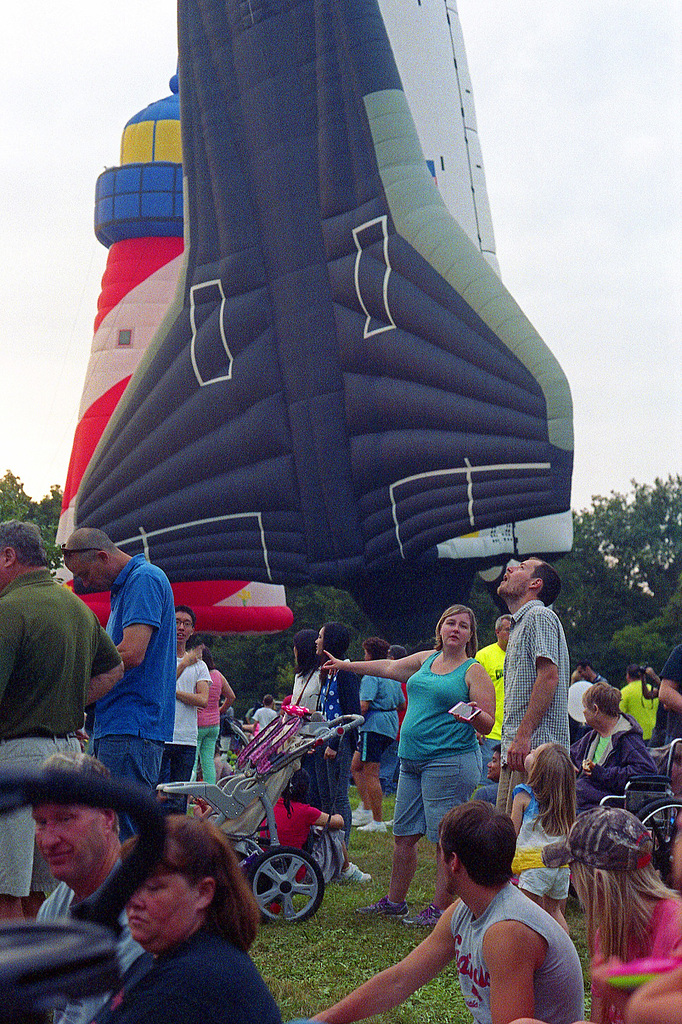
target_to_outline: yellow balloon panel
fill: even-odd
[[[128,125],[124,130],[121,148],[121,164],[153,162],[154,134],[154,122],[146,121]]]
[[[179,120],[161,120],[156,123],[154,154],[155,161],[163,161],[181,163],[182,159],[181,132]]]

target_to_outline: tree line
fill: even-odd
[[[676,475],[649,485],[632,481],[630,493],[594,497],[590,508],[574,513],[574,544],[571,552],[554,562],[562,578],[562,590],[554,607],[564,624],[572,665],[587,657],[615,685],[622,684],[627,663],[651,664],[658,672],[682,632],[682,476]],[[237,712],[242,713],[269,691],[280,697],[292,691],[293,679],[293,637],[300,628],[317,628],[326,621],[341,620],[351,628],[350,658],[362,658],[362,640],[377,630],[348,593],[339,589],[308,585],[287,590],[287,599],[294,616],[293,626],[281,633],[256,636],[236,635],[209,639],[217,662],[238,693]],[[12,518],[35,521],[42,531],[52,570],[61,565],[61,554],[54,543],[63,493],[56,484],[39,502],[29,498],[19,478],[8,470],[0,481],[0,520]],[[494,642],[493,624],[500,611],[478,576],[469,597],[479,623],[480,645]],[[406,642],[404,637],[386,637],[392,643]],[[422,637],[419,646],[429,646],[432,638]]]

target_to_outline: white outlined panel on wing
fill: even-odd
[[[117,542],[119,547],[125,548],[126,545],[137,544],[142,540],[145,557],[150,561],[149,539],[154,537],[169,536],[180,531],[222,522],[234,521],[242,519],[253,519],[257,521],[263,555],[264,566],[269,580],[272,581],[272,575],[269,562],[269,558],[261,512],[245,512],[211,517],[182,523],[174,524],[173,526],[147,531],[141,525],[138,529],[138,534]]]
[[[196,378],[200,386],[231,380],[232,376],[233,358],[227,340],[224,321],[226,300],[222,284],[219,278],[190,287],[190,321],[192,333],[190,348],[190,353],[192,364]],[[209,292],[210,288],[216,291],[215,301],[220,301],[219,315],[218,317],[221,342],[228,360],[226,371],[219,375],[203,377],[200,367],[202,361],[201,340],[199,333],[201,325],[197,325],[196,313],[198,304],[202,302],[211,302],[214,298]],[[202,298],[198,300],[199,293],[202,293]]]
[[[353,236],[357,250],[354,269],[354,280],[357,297],[366,315],[363,336],[368,337],[391,330],[396,328],[388,303],[388,283],[391,272],[388,249],[387,215],[383,215],[365,222],[352,230]],[[363,253],[363,242],[367,247],[377,241],[377,228],[380,229],[383,240],[383,254],[385,266],[383,281],[382,297],[385,316],[385,321],[380,327],[370,327],[372,321],[379,322],[377,317],[371,315],[363,298],[359,279],[360,265]]]
[[[465,466],[455,467],[415,474],[395,481],[389,486],[389,493],[392,516],[395,527],[395,534],[401,556],[405,560],[405,555],[401,535],[397,507],[396,491],[400,486],[420,480],[426,480],[449,476],[465,476],[467,481],[468,505],[469,519],[472,529],[476,528],[474,505],[474,474],[494,472],[524,471],[547,472],[551,467],[551,463],[516,463],[474,466],[465,458]]]

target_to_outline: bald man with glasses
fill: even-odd
[[[79,528],[73,532],[62,549],[66,567],[88,592],[110,591],[112,609],[106,629],[121,657],[125,670],[122,680],[96,704],[92,751],[116,778],[127,778],[154,790],[158,782],[164,745],[173,738],[176,696],[176,626],[174,600],[169,581],[163,571],[146,560],[144,553],[132,556],[118,548],[105,532],[92,528]],[[119,816],[122,841],[133,834],[134,826],[126,814]]]

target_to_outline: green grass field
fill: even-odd
[[[365,834],[352,829],[350,859],[372,875],[372,883],[361,886],[331,884],[326,889],[321,907],[309,921],[293,925],[267,923],[263,925],[252,951],[253,958],[280,1007],[283,1020],[312,1016],[372,976],[403,957],[426,936],[427,930],[406,928],[400,921],[364,917],[355,913],[356,907],[376,900],[386,892],[390,873],[392,834]],[[402,1024],[470,1024],[471,1017],[462,1000],[454,964],[416,993],[405,1003],[379,1019]],[[423,839],[419,848],[419,866],[407,900],[411,908],[419,909],[432,900],[435,871],[435,847]],[[587,968],[589,963],[582,912],[576,903],[570,900],[567,914],[572,937],[582,960],[587,993],[589,989]],[[392,817],[393,800],[389,798],[384,803],[385,818]]]

